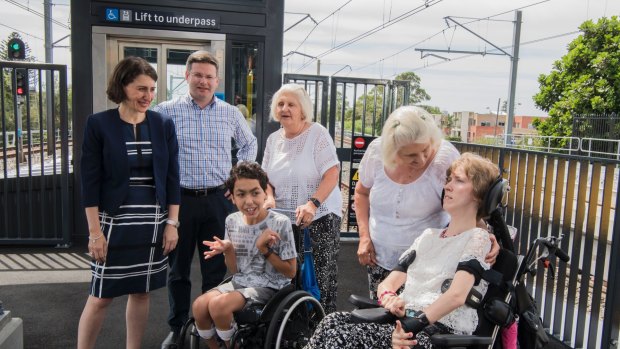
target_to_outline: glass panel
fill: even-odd
[[[187,84],[185,78],[185,67],[188,56],[196,50],[188,50],[172,48],[166,50],[166,87],[167,91],[166,96],[167,100],[173,99],[173,98],[187,94],[188,90]]]
[[[258,53],[258,43],[250,43],[232,42],[232,93],[234,97],[233,103],[240,109],[241,113],[245,116],[252,131],[256,136],[256,114],[255,110],[257,101],[255,67],[257,65]]]
[[[123,58],[132,56],[144,58],[155,70],[157,73],[158,66],[157,62],[158,56],[158,48],[144,47],[137,47],[123,46]],[[153,100],[151,103],[151,107],[155,106],[158,102],[157,94],[156,93]]]

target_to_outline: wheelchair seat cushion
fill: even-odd
[[[377,307],[379,308],[356,309],[351,312],[351,322],[356,323],[361,323],[370,322],[382,324],[387,323],[392,323],[395,321],[396,317],[386,309],[381,307]]]

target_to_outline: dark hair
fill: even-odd
[[[217,60],[210,52],[201,50],[191,53],[186,62],[186,69],[188,72],[191,71],[192,65],[194,63],[205,63],[213,65],[216,69],[216,74],[219,69],[219,65]]]
[[[125,100],[126,98],[124,87],[131,83],[140,75],[146,75],[157,81],[158,77],[154,68],[143,58],[130,56],[120,61],[115,67],[109,80],[106,92],[109,99],[118,104]]]
[[[235,184],[237,180],[242,179],[254,179],[258,180],[260,187],[265,191],[269,182],[268,177],[266,173],[261,167],[258,163],[254,162],[242,161],[236,165],[231,168],[230,175],[225,184],[230,193],[233,194]]]

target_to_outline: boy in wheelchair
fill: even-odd
[[[211,249],[203,254],[205,259],[223,253],[229,273],[233,274],[231,281],[220,285],[203,294],[194,301],[192,309],[198,334],[207,341],[209,348],[219,348],[215,334],[228,345],[235,331],[233,323],[233,313],[243,308],[247,302],[265,303],[280,289],[289,285],[297,270],[295,244],[290,220],[284,215],[266,210],[263,206],[265,200],[268,181],[267,176],[258,163],[242,162],[232,168],[226,185],[238,210],[227,217],[225,227],[225,239],[221,240],[216,237],[214,241],[203,241]]]
[[[484,260],[491,247],[488,232],[476,226],[482,215],[481,205],[487,192],[499,179],[499,169],[488,160],[476,155],[465,153],[448,168],[443,207],[451,215],[451,221],[447,229],[427,229],[400,258],[399,264],[378,287],[379,304],[401,320],[395,324],[365,322],[349,313],[332,313],[321,322],[306,349],[325,348],[432,348],[430,337],[435,334],[470,334],[477,328],[478,316],[476,309],[464,305],[472,287],[483,297],[487,289],[488,283],[481,279],[481,274],[490,267]],[[405,289],[399,296],[395,293],[403,284]]]

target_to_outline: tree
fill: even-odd
[[[417,104],[424,101],[430,100],[431,97],[426,92],[421,86],[421,79],[418,75],[413,72],[403,72],[395,77],[395,80],[409,81],[410,92],[408,105],[412,105]]]
[[[573,115],[607,114],[620,111],[620,47],[620,22],[617,16],[609,18],[600,18],[596,24],[589,20],[583,23],[579,28],[583,33],[568,45],[568,53],[553,64],[553,70],[547,75],[541,74],[538,79],[540,86],[540,92],[533,97],[535,104],[544,111],[548,112],[550,117],[543,121],[537,120],[533,122],[540,134],[548,136],[568,136],[572,135]],[[556,145],[563,145],[560,141]]]
[[[374,129],[375,134],[380,134],[384,121],[387,116],[383,116],[384,108],[381,107],[388,101],[384,101],[385,93],[383,84],[374,87],[358,97],[355,102],[354,110],[350,109],[346,111],[345,120],[352,123],[353,113],[355,113],[355,124],[356,132],[361,132],[363,123],[365,128],[364,132],[370,134]],[[407,104],[412,105],[431,99],[430,97],[421,86],[421,80],[419,76],[413,72],[405,72],[396,76],[394,80],[409,81],[409,99]],[[396,97],[395,106],[398,107],[404,104],[402,93],[395,93]]]

